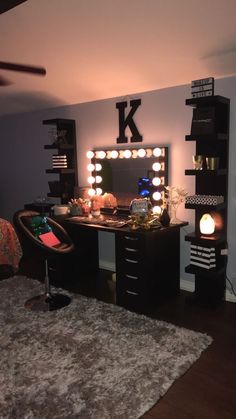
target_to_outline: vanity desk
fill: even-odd
[[[81,277],[81,272],[91,272],[96,273],[99,269],[98,238],[98,231],[104,231],[113,233],[115,237],[116,288],[116,303],[128,309],[140,312],[145,312],[151,309],[157,302],[159,298],[175,296],[179,293],[180,287],[180,228],[189,223],[182,222],[182,224],[148,230],[133,230],[128,226],[123,224],[126,218],[107,215],[103,215],[101,219],[89,219],[85,217],[72,217],[66,218],[61,222],[70,235],[75,244],[76,250],[74,266],[74,274]]]

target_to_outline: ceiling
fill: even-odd
[[[188,84],[192,80],[211,76],[218,78],[236,75],[236,0],[72,0],[28,0],[0,14],[0,61],[19,63],[46,67],[47,73],[45,77],[2,70],[0,75],[8,79],[12,84],[0,87],[0,115],[64,105],[98,100],[118,96],[122,96],[179,85]],[[9,3],[4,0],[0,3]]]

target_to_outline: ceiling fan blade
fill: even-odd
[[[4,62],[0,62],[0,69],[13,71],[30,73],[33,74],[38,75],[42,75],[42,76],[46,75],[46,69],[42,67],[27,65],[12,63]]]
[[[1,0],[0,7],[0,14],[1,14],[15,7],[20,4],[28,0]]]
[[[12,84],[12,82],[7,79],[8,78],[2,77],[0,74],[0,86],[7,86]]]

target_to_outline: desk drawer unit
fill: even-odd
[[[164,230],[153,231],[121,232],[116,234],[116,300],[117,304],[138,312],[144,312],[148,311],[156,304],[157,300],[160,296],[169,296],[176,295],[179,290],[179,230],[175,229],[166,229]]]
[[[132,233],[124,233],[126,234],[117,235],[116,240],[116,292],[117,304],[121,305],[129,309],[133,309],[136,311],[141,311],[147,302],[147,283],[144,276],[145,270],[145,238],[138,234]]]

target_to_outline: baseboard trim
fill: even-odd
[[[189,281],[184,280],[180,280],[180,289],[183,290],[190,292],[194,292],[194,283]],[[226,290],[225,297],[225,301],[230,302],[236,303],[236,296],[233,294],[228,290]]]
[[[116,270],[115,264],[113,262],[109,262],[104,260],[99,260],[99,268],[102,269],[110,271],[115,272]]]
[[[101,260],[100,259],[99,264],[100,269],[103,269],[114,272],[116,271],[116,268],[114,263],[103,260]],[[194,283],[192,282],[181,279],[180,282],[180,289],[186,291],[190,292],[194,292]],[[225,299],[225,301],[230,302],[236,303],[236,296],[235,296],[228,290],[226,290]]]

